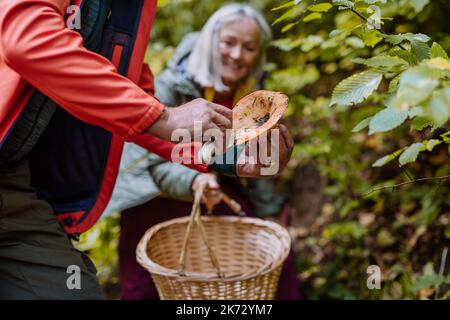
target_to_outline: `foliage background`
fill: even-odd
[[[267,68],[271,75],[267,82],[268,89],[283,91],[290,96],[290,105],[284,121],[289,127],[296,141],[293,159],[279,181],[280,188],[289,194],[293,212],[291,232],[298,258],[297,263],[302,295],[309,299],[450,299],[450,258],[443,260],[443,253],[450,243],[450,208],[449,183],[447,179],[429,180],[370,192],[377,187],[391,185],[420,178],[444,176],[450,173],[449,148],[444,144],[436,146],[432,152],[422,152],[415,161],[401,167],[394,160],[382,167],[371,167],[376,160],[414,142],[432,138],[450,129],[448,121],[437,130],[412,130],[409,124],[384,133],[351,132],[353,128],[363,119],[382,109],[384,99],[389,83],[383,80],[377,93],[373,94],[361,104],[349,107],[343,106],[328,107],[333,90],[340,81],[366,68],[352,60],[359,57],[368,58],[386,50],[386,46],[367,30],[335,38],[328,36],[333,29],[350,29],[361,23],[361,19],[350,11],[333,8],[319,18],[305,23],[304,17],[311,13],[307,6],[333,1],[291,1],[286,7],[275,10],[271,9],[284,5],[287,1],[255,0],[247,1],[259,9],[273,25],[274,41],[269,50],[269,64]],[[159,9],[146,58],[155,74],[161,71],[177,44],[186,33],[200,29],[211,13],[227,1],[159,0]],[[439,43],[445,51],[450,52],[450,26],[447,20],[450,13],[450,3],[445,0],[388,0],[386,4],[381,3],[383,17],[393,18],[384,22],[383,29],[389,34],[422,33]],[[117,298],[120,290],[117,277],[117,241],[120,230],[117,215],[101,221],[94,229],[82,236],[82,240],[77,246],[88,252],[97,264],[100,279],[109,298]],[[368,265],[379,265],[383,275],[381,290],[368,290],[366,285]]]

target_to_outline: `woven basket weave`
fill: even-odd
[[[137,261],[150,272],[158,290],[161,299],[204,299],[225,299],[229,300],[248,299],[273,299],[275,295],[282,265],[288,254],[291,242],[289,234],[286,229],[276,223],[255,218],[243,218],[231,216],[223,217],[198,217],[197,224],[192,223],[194,216],[174,219],[156,225],[148,230],[141,240],[137,248]],[[184,264],[184,272],[180,272],[180,257],[185,247]],[[190,232],[185,231],[192,222]],[[202,236],[201,227],[205,232]]]

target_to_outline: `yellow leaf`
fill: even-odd
[[[332,6],[330,3],[321,3],[312,6],[307,9],[314,12],[326,12],[333,7]]]
[[[436,57],[438,58],[434,58],[427,61],[427,65],[432,68],[436,69],[445,70],[450,70],[450,61],[440,57]]]
[[[363,39],[364,43],[368,46],[373,47],[377,44],[383,39],[380,32],[376,30],[371,30],[363,34]]]
[[[306,16],[303,20],[304,22],[308,22],[316,19],[320,19],[322,16],[322,14],[317,12],[314,12]]]

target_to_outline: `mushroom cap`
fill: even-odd
[[[278,92],[264,90],[260,90],[252,93],[239,100],[233,109],[232,118],[232,127],[236,140],[236,145],[244,143],[257,137],[277,125],[288,105],[288,98],[285,94]]]

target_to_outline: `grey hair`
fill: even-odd
[[[222,26],[238,20],[244,16],[250,18],[258,26],[261,36],[260,52],[252,71],[252,75],[258,83],[263,75],[263,70],[266,60],[265,50],[272,37],[271,29],[264,17],[256,9],[251,6],[246,4],[233,3],[225,5],[216,11],[208,20],[202,29],[199,37],[189,57],[187,65],[187,70],[193,77],[194,81],[203,87],[211,87],[220,93],[229,89],[222,81],[221,76],[221,60],[219,48],[219,31]]]

